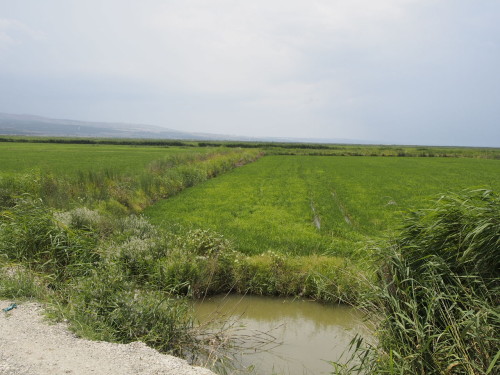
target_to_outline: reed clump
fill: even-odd
[[[485,189],[441,196],[432,208],[415,212],[408,216],[398,237],[382,251],[383,261],[379,271],[379,283],[376,288],[376,305],[372,305],[382,317],[377,346],[362,346],[358,337],[355,366],[349,367],[337,367],[338,372],[344,371],[381,374],[498,374],[500,370],[500,312],[499,308],[500,282],[499,276],[500,248],[500,197],[493,192]]]

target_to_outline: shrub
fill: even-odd
[[[25,198],[17,200],[15,206],[8,211],[3,211],[0,216],[0,240],[5,256],[11,261],[22,262],[35,269],[55,275],[59,279],[64,278],[70,275],[85,274],[99,259],[99,255],[94,251],[97,241],[93,234],[61,227],[54,218],[52,211],[43,204],[40,200]]]
[[[125,280],[118,270],[109,265],[97,270],[90,276],[77,280],[70,289],[63,315],[71,320],[73,328],[78,332],[82,332],[96,339],[121,342],[126,343],[139,340],[159,350],[181,356],[195,339],[191,331],[193,326],[192,317],[187,301],[163,292],[140,289],[134,284]]]
[[[155,267],[154,282],[158,287],[171,289],[176,288],[181,294],[190,294],[198,297],[209,294],[222,293],[230,290],[232,286],[231,271],[235,254],[229,241],[219,234],[208,230],[195,229],[181,232],[171,236],[163,246],[168,248],[166,256],[158,261]]]

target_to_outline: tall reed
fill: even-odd
[[[379,283],[376,287],[376,299],[373,307],[383,319],[380,326],[378,346],[362,347],[360,338],[356,343],[358,360],[348,371],[353,372],[384,374],[498,374],[500,370],[500,278],[500,197],[489,190],[477,190],[441,196],[431,209],[417,211],[407,217],[400,235],[381,252],[383,261],[379,271]],[[349,367],[337,367],[338,372]]]

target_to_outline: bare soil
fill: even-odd
[[[0,311],[0,375],[53,375],[62,374],[95,375],[122,374],[161,375],[165,374],[188,375],[215,375],[209,370],[204,368],[191,366],[184,360],[171,356],[162,354],[140,342],[121,344],[85,340],[77,337],[63,323],[51,324],[42,317],[42,307],[39,303],[20,303],[17,308],[7,312]],[[0,310],[10,305],[11,301],[0,301]]]

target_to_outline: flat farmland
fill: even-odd
[[[292,255],[324,254],[331,255],[347,255],[367,241],[394,229],[401,216],[409,209],[426,207],[429,198],[435,198],[438,194],[472,188],[485,188],[498,190],[500,186],[500,162],[496,160],[453,158],[363,157],[294,156],[266,156],[258,161],[184,191],[178,195],[162,201],[147,209],[145,213],[154,223],[173,228],[178,224],[182,227],[212,229],[223,234],[232,241],[237,249],[247,254],[258,254],[269,250]]]
[[[175,154],[199,152],[207,152],[207,149],[188,147],[165,147],[117,145],[60,144],[44,143],[24,143],[6,142],[0,144],[0,174],[14,174],[38,169],[44,172],[49,172],[59,175],[73,175],[80,172],[109,169],[117,173],[126,173],[144,170],[150,162]]]
[[[13,197],[25,194],[41,199],[53,208],[64,209],[82,204],[103,210],[125,213],[139,213],[145,207],[158,200],[175,194],[187,187],[225,172],[230,169],[252,161],[259,156],[259,151],[238,149],[186,147],[167,147],[123,145],[54,144],[48,143],[0,143],[0,201],[12,202]]]

